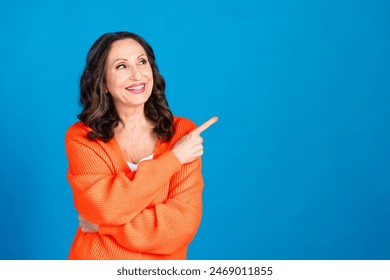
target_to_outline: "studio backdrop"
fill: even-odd
[[[64,141],[66,129],[76,121],[81,108],[79,104],[79,81],[90,46],[102,33],[125,30],[139,34],[147,40],[155,51],[158,66],[167,83],[167,98],[174,115],[187,117],[199,125],[214,115],[219,116],[219,122],[204,133],[203,175],[205,183],[203,216],[200,228],[189,248],[188,259],[390,259],[390,243],[390,5],[389,1],[371,0],[290,1],[286,0],[266,1],[245,0],[235,1],[77,1],[73,0],[49,1],[1,0],[0,5],[1,42],[0,47],[0,94],[1,98],[0,181],[0,259],[66,259],[78,224],[71,189],[66,178],[67,166]]]

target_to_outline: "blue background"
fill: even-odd
[[[154,48],[160,70],[167,82],[167,97],[174,114],[187,117],[199,124],[217,114],[220,121],[204,133],[205,142],[204,169],[204,215],[200,229],[189,250],[188,259],[390,259],[390,30],[390,2],[382,0],[274,1],[84,1],[31,1],[1,0],[0,5],[1,44],[0,49],[1,132],[0,259],[66,259],[78,222],[73,205],[71,189],[66,179],[67,163],[64,147],[65,130],[75,121],[80,109],[78,102],[78,84],[89,48],[96,39],[105,32],[128,30],[142,35]]]

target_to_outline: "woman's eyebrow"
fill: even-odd
[[[118,61],[127,61],[127,59],[123,58],[120,58],[116,59],[111,63],[114,64]]]
[[[118,61],[128,61],[128,59],[122,58],[118,58],[116,59],[111,63],[114,64]],[[141,54],[136,58],[138,59],[143,56],[147,56],[145,55],[147,54],[143,53]]]

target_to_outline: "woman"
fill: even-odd
[[[216,116],[197,128],[192,121],[179,117],[173,117],[165,97],[165,82],[158,70],[152,48],[138,35],[127,32],[105,33],[92,46],[88,54],[86,66],[80,81],[82,111],[79,117],[80,121],[69,127],[66,136],[66,150],[69,164],[68,177],[73,193],[75,206],[79,214],[79,226],[69,254],[69,259],[186,259],[188,245],[195,236],[201,220],[203,181],[201,171],[201,157],[203,150],[201,132],[217,121]]]

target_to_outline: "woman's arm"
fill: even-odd
[[[203,155],[203,138],[199,135],[218,120],[213,118],[196,128],[194,123],[188,122],[186,126],[187,133],[174,144],[171,151],[167,151],[154,160],[144,161],[137,171],[133,180],[130,179],[129,175],[122,171],[113,170],[115,165],[112,161],[118,160],[118,156],[109,151],[103,149],[101,145],[96,142],[88,140],[85,136],[87,132],[79,125],[73,126],[66,134],[66,150],[69,162],[68,179],[73,190],[75,207],[82,216],[90,222],[99,225],[121,225],[131,220],[152,202],[154,198],[165,182],[169,181],[170,177],[179,170],[181,165],[191,162]],[[121,165],[117,161],[116,165]]]
[[[180,171],[171,178],[169,198],[163,203],[157,204],[145,209],[141,212],[129,222],[121,226],[109,226],[99,225],[99,233],[102,235],[107,235],[111,236],[121,245],[133,251],[157,254],[171,254],[184,246],[189,244],[194,237],[198,229],[200,223],[202,211],[202,199],[203,181],[201,171],[201,159],[200,158],[190,163],[183,165]]]

